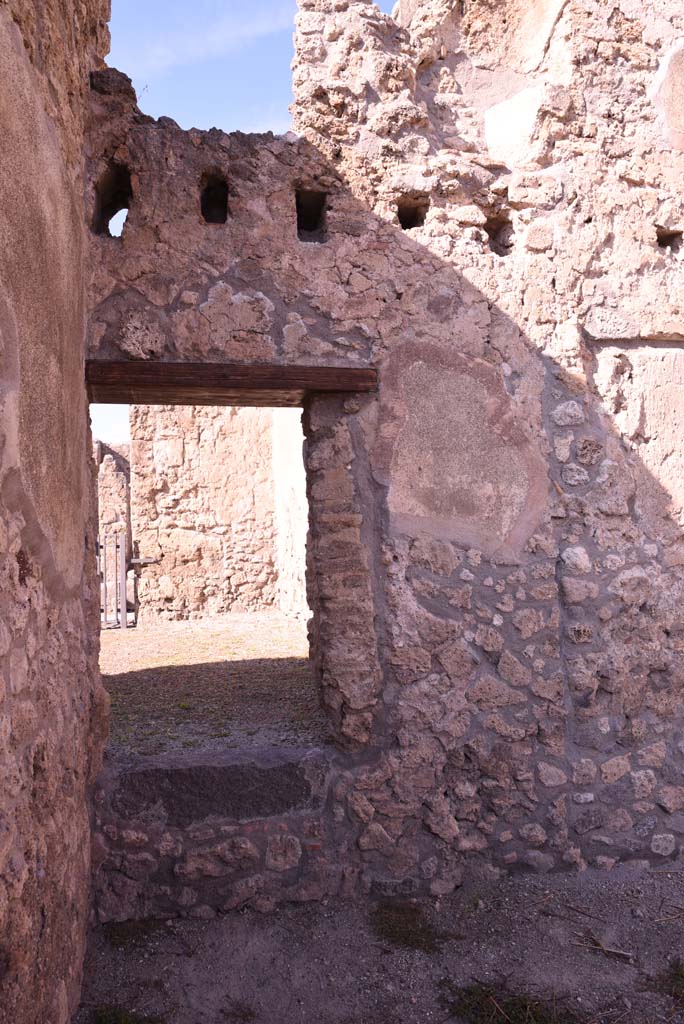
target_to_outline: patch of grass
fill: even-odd
[[[447,978],[440,983],[440,1005],[447,1012],[466,1024],[584,1024],[583,1020],[568,1008],[555,1002],[546,1002],[508,991],[504,986],[491,986],[478,983],[465,987],[459,987]]]
[[[166,1024],[160,1017],[142,1017],[119,1007],[107,1006],[101,1006],[94,1011],[93,1024]]]
[[[370,916],[371,929],[378,938],[400,948],[419,950],[426,953],[436,953],[441,945],[449,936],[444,933],[438,932],[426,917],[422,906],[407,901],[393,900],[382,900],[373,906]]]
[[[666,968],[652,980],[648,987],[658,994],[667,996],[673,1000],[679,1008],[684,1008],[684,961],[679,957],[674,957],[669,962]]]
[[[156,933],[164,929],[164,922],[160,920],[149,919],[145,920],[136,920],[120,922],[111,922],[103,925],[103,933],[109,945],[116,949],[123,949],[143,944]]]

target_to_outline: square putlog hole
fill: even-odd
[[[203,219],[206,223],[215,224],[225,224],[228,218],[229,210],[228,200],[229,194],[227,180],[218,174],[207,174],[202,180],[200,205]]]
[[[400,225],[403,230],[410,230],[424,225],[427,213],[430,207],[430,201],[428,196],[403,196],[397,200],[397,213]]]
[[[657,226],[656,231],[657,241],[659,248],[668,250],[674,253],[679,252],[682,248],[684,237],[684,233],[679,230],[670,230]]]
[[[322,243],[327,242],[327,225],[326,221],[327,203],[327,193],[319,191],[303,189],[297,189],[296,195],[297,230],[299,241]]]

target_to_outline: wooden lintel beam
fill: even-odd
[[[267,406],[300,406],[308,395],[376,391],[378,385],[377,372],[374,368],[358,367],[202,363],[174,362],[86,360],[86,383],[89,400],[94,403],[125,404]]]

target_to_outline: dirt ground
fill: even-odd
[[[441,902],[367,897],[367,902],[290,905],[272,914],[234,913],[207,921],[160,921],[107,926],[91,934],[82,1007],[72,1024],[225,1024],[230,1021],[257,1024],[575,1024],[682,1024],[684,1017],[684,917],[684,872],[621,870],[608,874],[588,873],[578,876],[524,876],[499,882],[473,882]]]
[[[103,630],[100,663],[104,682],[112,701],[110,754],[156,755],[176,750],[243,748],[248,745],[317,747],[326,742],[326,726],[308,660],[308,646],[304,624],[271,612],[255,614],[237,614],[209,620],[143,625],[131,630]]]

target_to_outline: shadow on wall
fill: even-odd
[[[420,240],[433,225],[430,207],[404,229],[371,213],[311,144],[266,136],[191,135],[167,125],[127,135],[112,117],[99,151],[126,150],[138,186],[121,240],[98,239],[113,291],[100,294],[94,316],[95,358],[195,359],[378,365],[381,385],[377,398],[313,399],[305,417],[311,518],[309,579],[318,670],[336,738],[352,751],[330,806],[349,829],[339,859],[358,858],[369,872],[396,878],[419,875],[446,890],[457,883],[465,855],[486,852],[500,865],[551,869],[678,852],[670,816],[684,809],[684,715],[680,653],[684,639],[684,540],[667,491],[616,433],[593,383],[602,356],[577,334],[574,370],[541,353],[518,324]],[[241,178],[230,182],[230,233],[208,237],[190,190],[174,187],[158,173],[160,141],[180,153],[189,181],[201,180],[201,168],[221,161]],[[160,189],[171,205],[158,229],[165,250],[149,288],[166,279],[199,303],[181,311],[145,300],[145,281],[127,282],[119,252],[144,254]],[[294,180],[314,189],[326,181],[326,240],[298,242]],[[528,180],[524,203],[547,202],[549,182],[540,170]],[[489,232],[482,228],[481,254],[498,261],[520,243],[508,236],[504,253],[491,252]],[[211,288],[198,268],[212,266]],[[559,321],[548,324],[549,344]],[[350,855],[349,834],[359,839]]]

